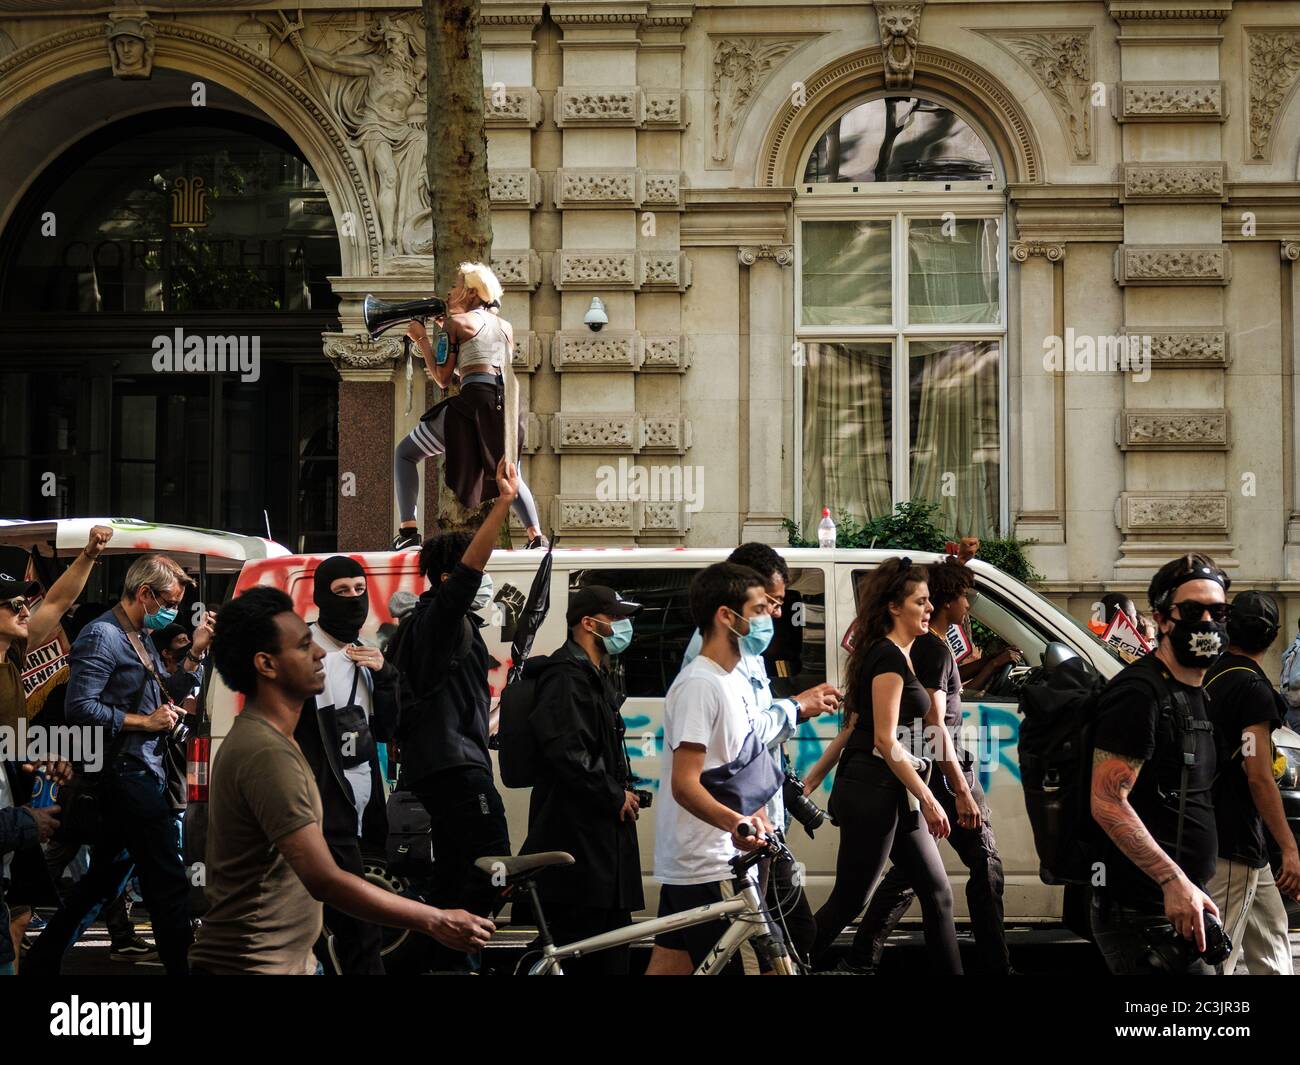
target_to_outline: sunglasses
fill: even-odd
[[[1222,623],[1227,620],[1228,612],[1228,604],[1224,602],[1207,603],[1194,600],[1184,600],[1173,604],[1173,608],[1177,609],[1179,619],[1185,621],[1199,621],[1207,612],[1214,623]]]
[[[0,606],[4,606],[15,614],[18,614],[25,610],[30,611],[31,603],[26,597],[19,596],[9,600],[0,600]]]

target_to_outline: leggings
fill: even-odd
[[[398,445],[394,454],[394,476],[400,521],[415,521],[420,483],[419,464],[421,460],[445,453],[446,447],[443,429],[444,411],[428,422],[421,421]],[[526,528],[540,526],[534,497],[521,476],[517,498],[512,503],[512,509]]]
[[[841,761],[832,796],[833,814],[841,830],[835,884],[829,898],[816,915],[817,932],[813,957],[823,956],[843,929],[862,911],[872,886],[889,858],[906,872],[922,906],[926,945],[934,971],[946,974],[962,974],[953,915],[953,894],[937,847],[920,813],[908,810],[905,788],[883,760],[864,751],[846,751]]]

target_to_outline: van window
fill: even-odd
[[[629,698],[663,698],[674,680],[696,627],[689,610],[689,585],[700,569],[670,568],[645,569],[620,568],[601,570],[574,570],[569,577],[570,596],[581,587],[596,584],[614,588],[626,598],[644,606],[634,620],[634,636],[630,646],[619,658],[625,694]],[[782,616],[775,620],[773,641],[764,657],[775,697],[793,695],[826,681],[825,620],[825,574],[819,567],[792,569]]]

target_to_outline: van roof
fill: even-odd
[[[217,530],[147,522],[140,518],[76,518],[33,521],[0,519],[0,546],[18,547],[28,550],[35,546],[60,553],[80,550],[86,543],[93,525],[110,527],[115,534],[104,551],[104,555],[127,555],[150,551],[164,552],[183,566],[196,567],[200,558],[205,558],[209,573],[238,572],[248,560],[288,556],[289,550],[275,541]]]
[[[710,548],[679,547],[651,548],[650,547],[583,547],[554,549],[555,560],[569,566],[646,565],[687,562],[705,565],[725,560],[735,548],[728,547]],[[921,565],[941,561],[945,556],[940,552],[903,551],[896,549],[844,549],[798,548],[771,545],[784,559],[793,564],[821,562],[873,564],[905,554]],[[415,548],[404,551],[352,552],[325,552],[286,556],[276,566],[294,568],[296,563],[308,569],[323,559],[336,554],[345,554],[363,563],[367,568],[384,569],[396,564],[402,568],[411,565],[419,552]],[[488,568],[540,561],[545,556],[543,551],[520,549],[494,549]],[[971,560],[972,571],[992,573],[1000,571],[979,560]]]

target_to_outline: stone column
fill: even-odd
[[[1064,452],[1063,391],[1065,366],[1051,367],[1044,359],[1043,338],[1064,336],[1061,290],[1066,247],[1064,243],[1021,239],[1010,244],[1010,259],[1019,266],[1019,398],[1009,420],[1018,433],[1018,461],[1012,472],[1018,477],[1018,496],[1015,509],[1015,536],[1038,541],[1033,551],[1036,565],[1050,579],[1063,579],[1066,574],[1063,466]]]
[[[403,351],[399,339],[385,337],[373,342],[363,334],[325,334],[324,353],[339,373],[338,536],[338,551],[370,551],[387,549],[393,535],[389,517],[393,505],[392,448],[394,409],[394,364]]]
[[[1289,374],[1290,408],[1286,421],[1290,439],[1289,460],[1290,486],[1287,530],[1284,551],[1284,579],[1291,581],[1300,580],[1300,434],[1297,430],[1297,418],[1300,413],[1300,332],[1297,328],[1297,313],[1300,309],[1300,271],[1296,265],[1300,257],[1300,239],[1282,241],[1280,247],[1284,276],[1289,283],[1284,286],[1283,297],[1283,376]]]
[[[791,339],[785,331],[788,271],[794,261],[793,245],[740,246],[737,253],[741,269],[749,272],[747,401],[741,413],[747,449],[746,509],[742,517],[741,542],[756,540],[774,544],[786,542],[782,526],[785,466],[782,453],[784,422],[784,384],[791,357]]]
[[[1229,14],[1231,3],[1182,0],[1109,0],[1108,9],[1120,26],[1121,81],[1114,87],[1111,101],[1115,120],[1122,125],[1124,241],[1115,254],[1114,275],[1124,294],[1124,333],[1140,349],[1150,350],[1151,376],[1127,373],[1115,440],[1125,454],[1124,483],[1116,514],[1122,537],[1114,578],[1144,581],[1170,557],[1191,550],[1205,550],[1226,568],[1236,566],[1230,532],[1229,452],[1232,446],[1225,401],[1225,360],[1188,358],[1189,348],[1224,333],[1226,288],[1231,279],[1231,252],[1222,239],[1223,124],[1227,113],[1225,84],[1221,80],[1219,23]]]

